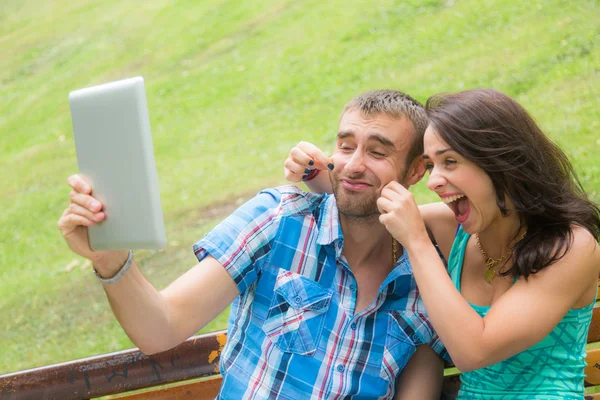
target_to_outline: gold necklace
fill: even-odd
[[[504,261],[505,259],[509,259],[512,255],[514,246],[511,248],[501,257],[497,259],[488,256],[488,254],[484,251],[480,242],[479,234],[476,234],[477,243],[480,251],[485,261],[486,269],[484,273],[484,277],[485,281],[491,284],[496,276],[497,272],[495,268],[496,265]],[[517,242],[517,243],[525,237],[527,231],[525,231]]]
[[[392,239],[392,258],[393,256],[392,262],[392,266],[394,266],[397,261],[397,243],[395,239],[393,237]]]

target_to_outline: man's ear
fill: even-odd
[[[406,175],[405,181],[408,186],[411,186],[417,183],[422,179],[426,172],[424,158],[420,155],[415,157],[409,166]]]

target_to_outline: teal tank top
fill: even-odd
[[[463,400],[480,399],[508,400],[541,399],[583,399],[584,389],[584,373],[586,352],[585,347],[588,332],[591,321],[594,302],[581,309],[570,309],[556,327],[540,342],[528,349],[494,365],[461,374],[461,387],[458,398]],[[461,291],[460,281],[466,245],[470,236],[459,227],[448,261],[448,269],[452,280],[459,292]],[[490,307],[471,304],[472,308],[482,317],[489,311]]]

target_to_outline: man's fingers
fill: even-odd
[[[105,219],[105,214],[102,212],[94,213],[83,207],[75,203],[71,203],[64,212],[58,222],[59,229],[65,234],[72,232],[77,226],[91,226]]]
[[[64,236],[69,234],[79,226],[87,226],[85,227],[93,226],[96,222],[77,214],[68,214],[61,217],[58,223],[58,226],[63,235]]]
[[[102,204],[96,199],[89,195],[80,193],[74,190],[70,194],[71,203],[74,203],[94,213],[100,212],[102,209]]]
[[[75,203],[71,203],[68,208],[69,214],[76,214],[95,222],[101,222],[104,218],[104,213],[100,212],[94,213],[83,207]]]
[[[92,190],[90,185],[79,175],[75,174],[70,176],[67,180],[68,185],[74,189],[76,191],[80,193],[86,194],[90,195]]]

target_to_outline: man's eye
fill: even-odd
[[[377,152],[373,152],[370,154],[372,154],[376,157],[383,157],[386,155],[383,153]]]

